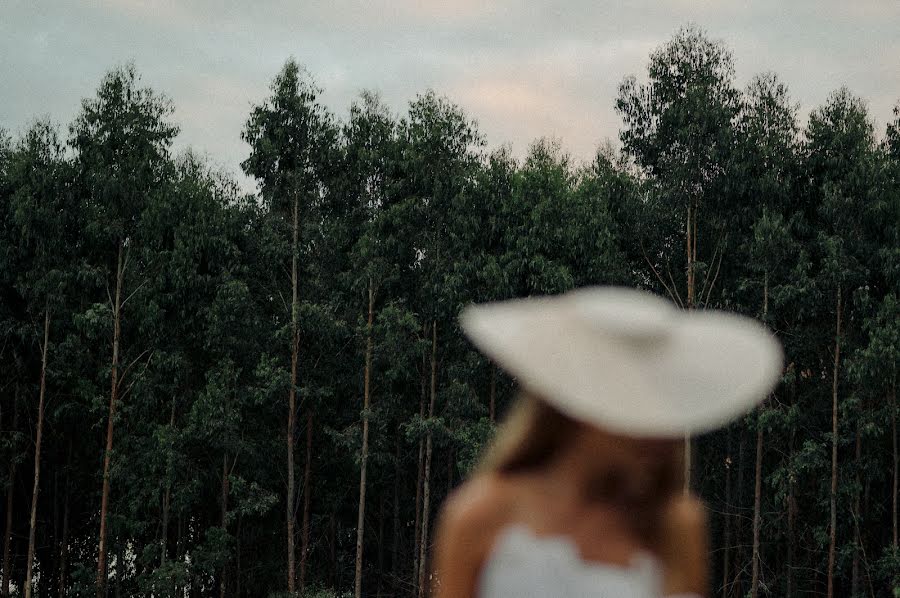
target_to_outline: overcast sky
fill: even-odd
[[[100,0],[0,0],[0,125],[16,134],[40,115],[67,126],[77,112],[80,99],[93,95],[103,74],[112,67],[133,60],[145,84],[173,99],[181,131],[176,148],[192,147],[235,174],[248,151],[239,136],[251,106],[265,99],[270,81],[290,55],[306,65],[324,91],[323,101],[341,118],[361,89],[375,89],[396,113],[403,113],[409,100],[429,87],[459,103],[478,124],[490,147],[508,143],[521,156],[535,137],[552,136],[577,160],[590,159],[600,142],[617,139],[620,121],[613,109],[618,85],[626,74],[644,75],[650,51],[667,41],[680,26],[693,22],[733,49],[739,85],[762,71],[774,71],[787,83],[803,117],[842,84],[867,101],[880,133],[900,95],[900,0],[760,0],[752,2],[701,0],[610,1],[594,0],[525,1],[427,0],[322,1]]]

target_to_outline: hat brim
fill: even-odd
[[[781,346],[770,331],[753,319],[718,311],[673,309],[664,337],[649,339],[628,339],[601,333],[559,306],[559,299],[540,298],[471,306],[462,312],[460,324],[476,346],[517,379],[520,384],[572,417],[624,435],[639,437],[678,437],[710,431],[725,425],[751,409],[769,394],[780,379],[783,361]]]

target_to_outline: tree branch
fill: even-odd
[[[128,373],[133,366],[145,355],[149,352],[149,350],[145,350],[140,354],[126,367],[118,381],[119,387],[125,379]],[[144,370],[146,368],[152,358],[152,352],[145,365]]]
[[[706,298],[704,302],[704,308],[706,308],[708,304],[711,297],[711,294],[718,277],[724,253],[724,246],[723,249],[720,253],[718,265],[717,265],[715,274],[708,290]]]
[[[129,394],[132,389],[134,385],[141,377],[146,371],[152,359],[153,353],[151,353],[142,370],[141,371],[141,375],[136,377],[125,389],[120,396],[119,401],[123,400]],[[128,367],[130,368],[136,361],[135,359]],[[125,379],[124,373],[120,382]],[[142,355],[147,352],[146,350]],[[127,374],[127,368],[126,371]]]
[[[146,283],[148,279],[145,278],[125,299],[121,304],[120,308],[124,308],[127,303]]]
[[[662,284],[672,301],[683,307],[683,304],[680,298],[675,291],[668,286],[652,263],[647,255],[642,238],[639,243],[644,259],[650,267],[652,271],[656,276],[657,280]]]

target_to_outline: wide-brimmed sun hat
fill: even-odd
[[[677,437],[709,431],[724,425],[750,410],[771,392],[782,375],[783,355],[780,343],[769,330],[754,319],[718,310],[682,310],[657,295],[633,289],[613,287],[588,287],[557,296],[511,300],[467,307],[460,316],[461,327],[475,345],[515,378],[521,386],[572,417],[624,435],[639,437]]]

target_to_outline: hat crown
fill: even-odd
[[[665,300],[649,294],[631,290],[610,288],[598,288],[571,292],[572,310],[576,318],[584,325],[598,333],[619,338],[623,340],[640,343],[661,341],[671,333],[674,308]]]

